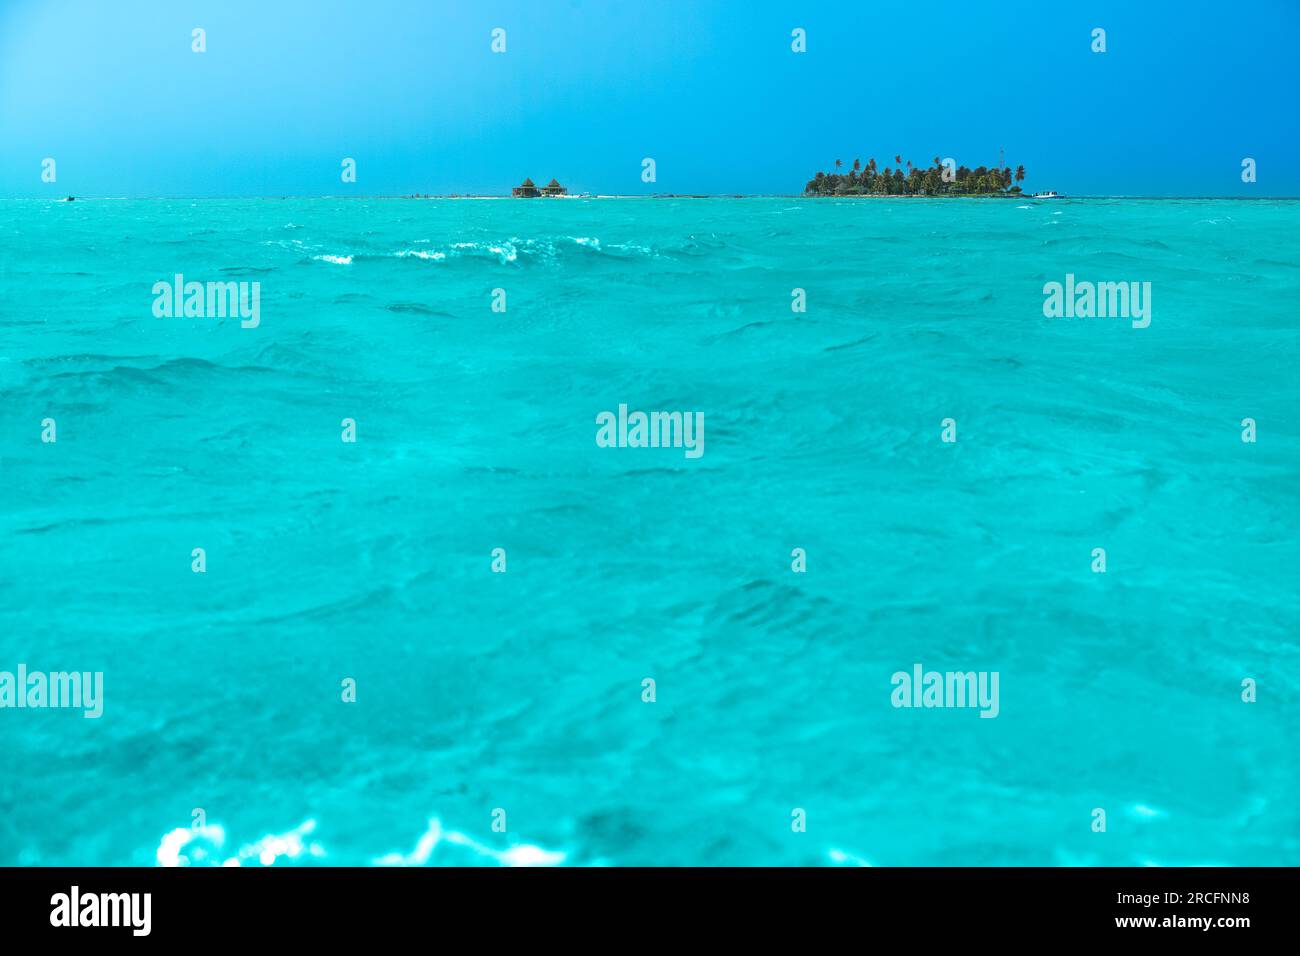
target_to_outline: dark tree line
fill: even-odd
[[[935,157],[932,167],[921,168],[895,155],[895,165],[880,171],[874,158],[868,160],[865,166],[856,158],[848,174],[837,172],[844,165],[840,159],[835,161],[835,173],[818,172],[805,186],[805,196],[895,195],[912,196],[1015,195],[1022,193],[1018,183],[1026,177],[1023,164],[1013,172],[1010,167],[976,167],[957,166],[945,182],[945,168],[939,157]]]

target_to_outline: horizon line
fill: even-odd
[[[447,193],[398,195],[394,194],[353,195],[313,194],[128,195],[122,196],[69,194],[61,197],[16,196],[0,196],[0,201],[68,202],[69,195],[73,201],[128,201],[207,200],[340,200],[344,201],[379,200],[466,199],[490,200],[537,199],[587,200],[602,199],[749,199],[864,200],[897,200],[1036,199],[1032,194],[984,194],[935,196],[919,195],[809,195],[802,193],[664,193],[642,194],[571,194],[561,197],[514,197],[506,194]],[[1224,200],[1237,201],[1300,200],[1300,195],[1266,195],[1252,196],[1206,195],[1067,194],[1058,198],[1065,201],[1076,200],[1120,199],[1151,201],[1162,200]]]

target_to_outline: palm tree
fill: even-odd
[[[839,169],[843,164],[842,160],[836,159],[835,161],[835,165],[836,169]]]
[[[1015,174],[1015,181],[1019,182],[1024,180],[1025,176],[1025,170],[1023,164],[1017,167]]]
[[[896,154],[895,161],[896,164],[901,164],[902,162],[901,155]]]

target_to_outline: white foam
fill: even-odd
[[[390,853],[376,859],[374,864],[384,866],[423,866],[429,862],[438,846],[443,842],[466,849],[478,856],[491,859],[500,865],[512,867],[555,866],[562,864],[566,858],[566,853],[558,851],[550,851],[532,844],[518,844],[503,850],[498,850],[480,843],[466,834],[454,830],[444,831],[438,818],[429,820],[428,827],[410,854]]]
[[[828,852],[828,856],[833,864],[840,866],[870,867],[872,865],[868,861],[861,857],[851,853],[838,849],[833,848]]]
[[[206,841],[214,847],[219,849],[225,842],[225,833],[222,827],[215,825],[206,825],[196,828],[177,828],[164,835],[156,853],[157,865],[164,867],[172,867],[187,866],[191,864],[191,856],[197,855],[196,851],[202,851],[203,847],[198,847],[189,854],[182,853],[189,844],[202,840]],[[202,856],[207,856],[206,852],[202,852]]]
[[[460,242],[452,244],[450,248],[460,250],[486,251],[498,256],[503,263],[516,262],[518,255],[518,251],[514,243],[518,239],[497,244],[484,244],[473,242]]]
[[[420,838],[411,854],[405,855],[393,853],[385,855],[374,862],[378,865],[387,866],[421,866],[427,863],[441,838],[441,829],[440,822],[436,819],[431,819],[427,830]]]
[[[174,867],[204,864],[210,859],[215,860],[226,839],[226,833],[220,825],[205,825],[192,828],[177,828],[164,835],[156,853],[158,866]],[[314,842],[308,843],[303,839],[316,829],[316,820],[310,819],[284,834],[269,834],[254,843],[245,845],[233,856],[226,857],[220,866],[240,866],[250,860],[255,860],[265,866],[272,866],[281,858],[296,859],[305,853],[317,859],[326,856],[323,846]]]

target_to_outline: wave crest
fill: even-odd
[[[433,818],[410,854],[390,853],[376,859],[373,863],[380,866],[422,866],[427,865],[440,845],[445,844],[463,849],[481,861],[491,860],[499,865],[513,867],[554,866],[562,864],[566,858],[566,853],[559,851],[550,851],[534,844],[517,844],[504,850],[498,850],[480,843],[464,833],[453,830],[443,830],[439,819]]]
[[[281,859],[296,860],[306,854],[314,859],[326,856],[322,846],[305,840],[316,829],[316,820],[310,819],[284,834],[268,834],[255,842],[241,846],[235,854],[222,858],[226,837],[224,828],[216,824],[187,828],[177,828],[164,835],[156,852],[157,864],[162,867],[178,867],[195,865],[237,867],[253,860],[263,866],[271,866]]]

